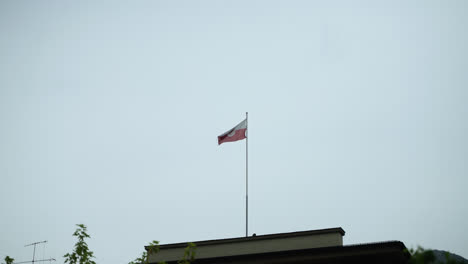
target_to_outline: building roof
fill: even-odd
[[[326,234],[333,233],[337,233],[342,235],[340,236],[345,236],[345,231],[340,227],[335,227],[337,228],[332,228],[315,230],[301,231],[282,233],[260,235],[245,237],[218,239],[199,241],[194,241],[198,248],[200,246],[219,244],[238,243],[253,241],[262,240],[288,238],[292,237],[296,237]],[[160,245],[160,249],[181,248],[185,248],[187,245],[187,241],[182,243],[178,243],[164,244]],[[146,245],[144,249],[149,249]]]
[[[256,264],[260,263],[277,264],[303,264],[307,263],[316,264],[329,264],[364,263],[400,264],[407,263],[410,256],[402,242],[398,241],[392,241],[390,242],[383,242],[344,246],[325,247],[297,250],[283,251],[233,256],[219,257],[215,258],[197,259],[194,264],[219,264],[223,263],[236,264]]]
[[[196,251],[195,264],[218,264],[227,263],[231,264],[260,263],[274,263],[278,264],[287,263],[296,263],[300,264],[311,263],[353,263],[357,261],[361,263],[406,263],[409,256],[403,243],[396,241],[374,243],[343,246],[342,239],[345,233],[342,227],[325,229],[284,233],[234,238],[199,241],[194,242],[197,247]],[[160,245],[160,251],[156,254],[149,254],[149,263],[156,263],[164,261],[170,264],[177,263],[182,257],[187,243],[176,243]]]

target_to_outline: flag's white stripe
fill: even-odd
[[[224,136],[233,132],[237,130],[243,129],[247,129],[247,119],[245,119],[242,121],[237,125],[235,127],[220,135],[220,137]]]

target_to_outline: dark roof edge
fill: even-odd
[[[400,247],[402,249],[406,248],[406,247],[403,242],[396,240],[390,240],[388,241],[382,241],[365,243],[361,243],[345,245],[342,247],[371,247],[381,245],[391,245]]]
[[[317,235],[321,234],[334,233],[338,232],[343,236],[345,235],[345,231],[340,227],[332,228],[304,231],[299,231],[293,232],[272,234],[243,237],[236,238],[218,239],[201,241],[197,241],[193,242],[198,246],[216,244],[237,243],[251,241],[265,240],[268,239],[283,238],[303,236],[312,235]],[[160,245],[160,249],[178,248],[182,248],[187,246],[187,242],[182,242],[184,243],[180,243],[166,244]],[[148,246],[145,246],[145,249],[148,249]]]

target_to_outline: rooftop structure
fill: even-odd
[[[274,263],[278,264],[287,263],[355,263],[361,263],[406,263],[409,256],[406,252],[406,248],[402,242],[397,241],[355,245],[343,246],[343,237],[346,233],[341,227],[326,229],[245,237],[202,241],[193,242],[197,245],[195,263],[206,264],[217,264],[228,263],[232,264],[243,263]],[[170,264],[175,263],[182,258],[187,243],[176,243],[160,245],[160,251],[156,254],[149,254],[149,263],[156,263],[164,261]]]

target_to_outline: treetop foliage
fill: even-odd
[[[90,236],[88,235],[86,226],[82,224],[77,224],[78,228],[76,230],[73,234],[73,236],[77,237],[78,241],[75,245],[73,253],[68,253],[64,255],[65,263],[72,264],[97,264],[91,259],[95,258],[93,252],[89,250],[87,243],[85,242],[85,238],[90,238]]]
[[[12,258],[8,256],[6,256],[4,260],[5,262],[5,264],[13,264],[14,258]]]
[[[444,252],[442,257],[439,253],[443,251],[425,249],[419,246],[418,245],[417,249],[409,249],[408,251],[411,255],[409,262],[409,264],[464,264],[468,262],[462,260],[458,260],[453,257],[449,252]]]

